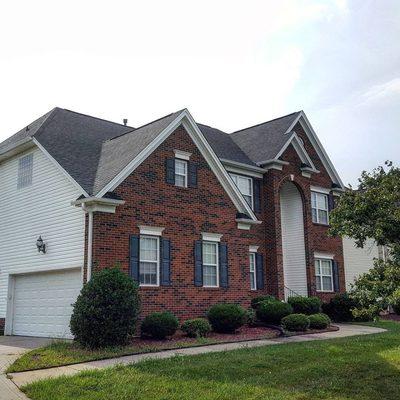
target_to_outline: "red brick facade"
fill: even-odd
[[[125,180],[113,191],[127,202],[117,208],[115,214],[95,213],[93,231],[93,269],[119,264],[126,273],[129,268],[129,235],[139,233],[138,225],[164,227],[163,236],[171,241],[171,286],[141,287],[142,315],[155,311],[164,310],[172,311],[181,319],[203,315],[211,305],[220,302],[237,302],[248,308],[252,296],[269,293],[284,297],[280,218],[279,189],[292,173],[295,182],[303,198],[309,294],[315,295],[315,285],[313,252],[318,251],[333,253],[341,268],[341,287],[344,288],[343,256],[341,239],[327,238],[327,227],[313,224],[311,220],[310,184],[330,188],[332,183],[311,145],[300,128],[295,130],[303,137],[306,148],[320,172],[309,179],[301,175],[300,162],[293,148],[289,147],[282,156],[283,160],[291,162],[282,171],[270,170],[264,176],[262,194],[262,212],[257,216],[263,223],[248,230],[239,230],[235,221],[237,210],[203,157],[182,126],[180,127],[163,143]],[[201,232],[222,233],[221,241],[228,245],[229,288],[206,288],[194,286],[194,242],[201,239]],[[192,153],[190,160],[198,165],[198,188],[180,188],[165,182],[165,158],[173,158],[175,149]],[[249,258],[249,245],[256,245],[264,256],[265,272],[265,290],[250,291]]]

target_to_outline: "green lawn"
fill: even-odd
[[[217,343],[217,341],[206,338],[199,338],[189,343],[184,341],[180,342],[170,342],[166,341],[164,345],[160,346],[152,346],[148,345],[139,347],[134,345],[112,347],[96,350],[88,350],[81,347],[76,343],[71,341],[56,341],[47,346],[29,351],[25,353],[7,368],[7,373],[26,371],[60,366],[111,358],[120,357],[126,355],[154,352],[174,348],[180,348],[198,346],[209,344]]]
[[[373,325],[389,329],[386,333],[348,338],[280,345],[187,357],[176,357],[172,359],[146,361],[132,366],[85,372],[72,377],[65,377],[35,383],[22,388],[32,400],[126,400],[213,399],[217,400],[256,399],[283,399],[312,400],[316,399],[357,400],[398,400],[400,396],[400,323],[384,321]]]

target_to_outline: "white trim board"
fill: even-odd
[[[239,212],[249,215],[252,220],[257,221],[257,218],[231,179],[228,173],[203,135],[187,109],[185,109],[144,149],[112,180],[98,192],[96,197],[101,197],[106,193],[113,190],[129,176],[142,162],[146,160],[149,155],[174,132],[179,125],[183,126],[208,163]]]

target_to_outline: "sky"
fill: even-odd
[[[5,139],[40,116],[56,106],[119,122],[128,117],[130,126],[138,126],[175,111],[187,107],[197,121],[231,132],[299,110],[304,110],[345,184],[355,184],[362,170],[370,170],[388,160],[400,165],[400,0],[351,0],[209,1],[131,1],[112,0],[26,1],[13,0],[2,4],[0,19],[0,141]]]

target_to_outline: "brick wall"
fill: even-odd
[[[171,240],[172,253],[171,264],[172,287],[144,287],[140,289],[142,300],[142,315],[158,310],[171,310],[181,319],[203,315],[212,304],[224,301],[237,302],[248,308],[251,296],[259,295],[261,291],[250,291],[248,246],[253,245],[260,245],[260,252],[264,253],[265,224],[247,230],[238,230],[235,221],[237,210],[204,159],[183,128],[180,127],[114,191],[126,201],[125,205],[117,207],[116,214],[94,213],[94,229],[93,256],[94,268],[102,268],[119,263],[124,271],[128,272],[129,260],[129,234],[139,234],[138,225],[158,226],[164,227],[163,236]],[[221,241],[228,244],[229,284],[228,289],[194,287],[194,242],[201,239],[201,232],[209,232],[223,234]],[[183,188],[165,183],[165,158],[174,158],[174,148],[192,153],[190,160],[198,165],[198,188]]]

